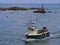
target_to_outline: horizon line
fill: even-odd
[[[60,4],[60,3],[0,3],[1,4]]]

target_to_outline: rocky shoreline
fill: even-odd
[[[7,8],[0,8],[0,11],[12,10],[16,11],[17,10],[22,10],[20,11],[27,10],[31,10],[40,9],[38,8],[30,8],[18,7],[11,7]]]

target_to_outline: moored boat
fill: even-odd
[[[46,13],[45,8],[44,10],[43,4],[41,8],[40,8],[36,11],[33,12],[35,13]]]

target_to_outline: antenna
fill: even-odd
[[[42,7],[43,9],[43,5],[42,3]]]

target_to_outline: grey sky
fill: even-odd
[[[60,3],[60,0],[0,0],[0,3]]]

